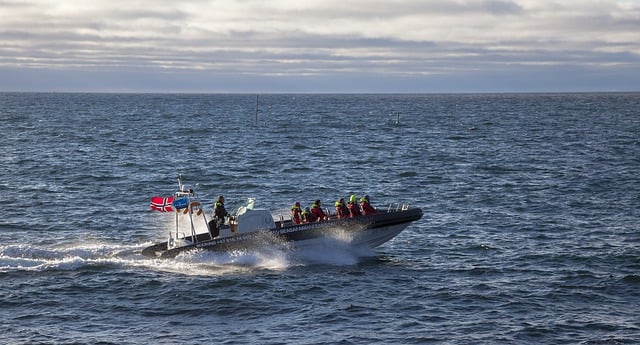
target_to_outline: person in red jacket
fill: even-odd
[[[370,204],[369,197],[370,196],[366,195],[360,199],[360,206],[362,209],[363,215],[369,215],[376,214],[377,212]]]
[[[296,224],[300,224],[301,222],[301,211],[302,213],[300,202],[295,202],[291,209],[291,218],[294,222]]]
[[[327,216],[324,212],[321,207],[321,203],[319,199],[318,199],[316,200],[315,200],[311,207],[311,212],[313,216],[313,220],[314,222],[318,222],[326,219],[328,217]]]
[[[336,214],[338,219],[341,219],[349,217],[350,212],[346,205],[345,204],[345,200],[346,199],[342,198],[340,200],[335,203]]]
[[[361,215],[360,207],[359,206],[357,202],[357,198],[355,195],[351,195],[349,203],[348,202],[347,207],[349,211],[349,217],[353,218]]]

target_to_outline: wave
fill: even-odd
[[[328,238],[323,242],[302,247],[294,248],[287,243],[268,241],[266,245],[256,249],[221,252],[198,250],[183,253],[172,259],[162,259],[150,258],[140,255],[141,250],[151,243],[125,244],[91,243],[67,244],[63,246],[43,247],[27,244],[0,245],[0,273],[21,272],[74,271],[100,267],[135,268],[147,271],[162,271],[190,275],[212,275],[241,274],[259,270],[283,271],[293,267],[315,265],[345,266],[356,265],[364,258],[374,256],[375,252],[370,249],[352,247],[339,238]]]
[[[0,272],[23,271],[28,271],[37,272],[59,270],[77,270],[83,267],[109,264],[111,262],[116,263],[126,256],[136,251],[141,246],[128,246],[109,244],[93,244],[67,245],[60,247],[39,247],[26,244],[0,246]]]

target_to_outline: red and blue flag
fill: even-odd
[[[152,210],[154,210],[162,212],[169,212],[173,211],[172,204],[174,198],[172,196],[168,197],[155,196],[150,199],[152,200],[151,201],[150,206]]]

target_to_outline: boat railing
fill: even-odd
[[[170,231],[169,233],[168,244],[168,250],[177,246],[177,240],[182,239],[186,241],[187,237],[186,233],[182,232],[175,232],[175,238],[174,236],[174,232]]]
[[[176,191],[174,195],[174,199],[186,199],[186,206],[183,211],[177,210],[175,217],[175,230],[169,232],[169,243],[174,243],[174,246],[177,245],[176,240],[179,239],[186,239],[191,238],[191,242],[196,243],[198,242],[198,238],[194,222],[194,213],[198,216],[202,216],[205,225],[208,230],[208,223],[206,215],[204,211],[201,207],[201,203],[193,190],[189,189],[185,190],[181,184],[180,186],[180,190]],[[179,215],[180,213],[188,215],[188,221],[190,230],[190,234],[179,231]],[[214,239],[209,230],[210,239]]]
[[[178,197],[193,197],[194,193],[191,191],[177,191],[176,193],[175,191],[175,196]]]
[[[387,213],[394,211],[405,211],[409,209],[409,204],[407,203],[390,203],[388,209],[387,208]]]

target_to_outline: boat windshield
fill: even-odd
[[[247,210],[252,210],[254,207],[255,203],[255,199],[253,198],[248,198],[246,204],[238,208],[237,213],[236,211],[236,216],[239,216],[247,212]]]

